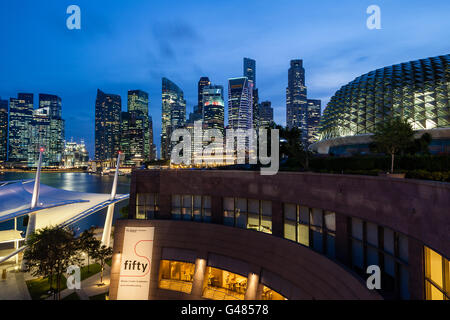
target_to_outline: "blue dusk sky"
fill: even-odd
[[[18,92],[35,93],[35,107],[38,93],[51,93],[62,97],[63,117],[66,121],[66,139],[85,140],[92,158],[94,149],[94,122],[96,89],[122,95],[122,109],[126,110],[126,96],[129,89],[141,89],[148,92],[150,97],[150,113],[153,118],[156,144],[160,146],[161,112],[161,77],[168,77],[184,91],[187,102],[187,113],[191,112],[197,100],[197,82],[201,76],[208,76],[213,83],[227,87],[227,79],[243,75],[243,56],[256,59],[256,74],[260,100],[271,100],[274,108],[274,118],[277,123],[285,125],[285,89],[287,85],[287,71],[291,59],[303,59],[309,98],[322,99],[322,109],[336,90],[358,76],[378,68],[411,60],[450,53],[450,1],[380,0],[318,0],[314,1],[292,0],[203,1],[189,0],[180,1],[100,0],[50,0],[4,1],[0,5],[0,98],[5,99],[17,96]],[[74,4],[81,8],[81,30],[70,30],[66,27],[67,7]],[[366,27],[367,7],[374,4],[381,8],[381,30],[370,30]]]

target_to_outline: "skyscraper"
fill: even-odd
[[[223,86],[217,85],[212,85],[204,87],[203,92],[203,124],[206,129],[220,129],[223,133],[224,127],[224,105],[223,90]]]
[[[256,61],[252,59],[248,58],[244,58],[243,61],[243,73],[244,77],[247,77],[250,82],[251,80],[256,88]]]
[[[153,143],[150,139],[148,108],[148,93],[141,90],[130,90],[128,93],[128,99],[127,112],[122,112],[121,129],[121,149],[125,156],[125,163],[131,165],[135,163],[134,159],[142,161],[150,160],[150,148]]]
[[[286,89],[286,124],[289,129],[296,127],[302,132],[302,142],[305,146],[307,142],[307,89],[305,85],[305,71],[303,67],[303,61],[299,59],[300,60],[291,60],[288,72],[288,86]]]
[[[321,100],[309,99],[307,100],[308,104],[307,125],[308,138],[307,139],[308,146],[309,145],[319,140],[319,126],[321,114]]]
[[[170,159],[171,151],[171,144],[170,140],[172,132],[176,129],[185,125],[186,119],[186,102],[184,99],[184,92],[174,83],[166,78],[162,78],[162,119],[161,142],[161,159]]]
[[[120,95],[110,94],[104,93],[98,88],[95,106],[95,160],[112,160],[117,157],[120,145],[120,123],[121,103],[121,99]]]
[[[204,87],[209,86],[211,83],[208,77],[201,77],[198,83],[198,98],[197,113],[201,115],[203,114],[203,91]],[[194,108],[194,112],[196,111]]]
[[[237,78],[231,78],[228,82],[228,122],[231,129],[250,129],[253,125],[253,108],[252,104],[253,100],[253,82],[249,81],[247,77],[241,77]]]
[[[271,102],[269,101],[264,101],[259,104],[258,112],[259,110],[258,119],[258,127],[261,128],[268,128],[273,121],[273,109],[271,106]]]
[[[7,159],[7,152],[8,132],[8,101],[6,100],[1,100],[0,98],[0,162],[6,161]]]
[[[32,120],[33,112],[33,93],[19,93],[17,98],[10,98],[9,125],[9,145],[8,160],[11,162],[15,162],[24,165],[28,164],[28,150],[31,144],[31,139],[30,124]]]
[[[44,151],[42,161],[42,166],[47,166],[51,165],[50,160],[52,152],[50,147],[51,141],[51,129],[50,106],[43,107],[33,110],[33,114],[32,119],[29,126],[30,134],[30,140],[31,142],[28,149],[28,167],[35,167],[38,165],[40,152],[40,148],[43,147]]]
[[[39,158],[39,147],[45,147],[44,158],[47,165],[57,166],[61,164],[63,152],[64,152],[65,128],[65,122],[62,118],[62,105],[61,98],[55,95],[47,94],[39,94],[39,108],[33,113],[33,117],[39,117],[41,121],[43,117],[48,117],[49,128],[48,130],[49,138],[46,144],[37,145],[33,140],[33,151],[32,149],[33,156],[29,160],[29,165],[36,166]],[[36,137],[32,134],[32,140]],[[38,123],[37,121],[32,123]]]
[[[259,122],[258,118],[259,98],[259,93],[257,88],[256,87],[256,61],[252,59],[248,58],[244,58],[243,61],[243,76],[248,78],[249,82],[253,82],[252,102],[253,126],[256,130]]]
[[[150,161],[153,161],[157,159],[156,145],[154,143],[154,136],[153,125],[152,116],[149,115],[149,140],[150,146],[149,157]]]

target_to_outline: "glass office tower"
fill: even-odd
[[[228,84],[228,123],[231,129],[249,129],[253,127],[253,82],[249,81],[247,77],[240,77],[238,78],[233,78],[229,79]]]
[[[299,59],[297,60],[291,60],[288,72],[288,86],[286,89],[286,123],[288,128],[290,129],[295,127],[301,130],[302,134],[302,143],[306,145],[307,137],[307,89],[305,83],[305,71],[303,67],[303,61]]]
[[[204,87],[203,92],[203,124],[206,129],[220,129],[223,134],[224,126],[224,105],[223,90],[223,86],[217,85],[212,85]]]
[[[26,166],[28,162],[28,149],[31,144],[31,139],[30,124],[32,120],[33,112],[33,93],[19,93],[17,98],[10,98],[9,125],[9,147],[8,158],[10,162]]]
[[[273,109],[271,106],[271,102],[269,101],[264,101],[259,104],[258,112],[259,110],[258,119],[258,127],[261,128],[268,128],[273,121]]]
[[[184,93],[175,83],[166,78],[162,78],[162,115],[161,150],[161,159],[170,159],[171,149],[171,143],[170,141],[171,133],[176,129],[184,126],[186,121],[186,102],[184,99]]]
[[[0,98],[0,162],[6,161],[7,159],[8,136],[8,101],[6,100],[1,100]]]
[[[105,93],[98,89],[95,107],[95,159],[104,161],[116,159],[120,146],[120,126],[121,104],[121,99],[120,95]]]

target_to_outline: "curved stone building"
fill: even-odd
[[[346,145],[366,149],[370,140],[363,136],[373,133],[377,125],[390,117],[400,117],[408,119],[414,129],[419,131],[450,127],[450,54],[436,57],[407,62],[375,70],[361,76],[339,89],[331,99],[323,113],[320,126],[320,141],[312,148],[320,153],[329,152],[329,148]],[[441,141],[434,142],[435,148],[430,151],[434,153],[450,153],[450,132],[446,130],[444,138],[441,131],[437,136],[431,131],[433,139]],[[334,140],[340,138],[348,138],[345,140]],[[334,153],[341,151],[335,148]]]
[[[135,170],[132,175],[129,220],[117,220],[115,227],[113,260],[111,272],[110,299],[137,298],[126,295],[141,292],[140,299],[230,299],[235,300],[334,299],[450,299],[450,261],[450,217],[447,213],[450,206],[450,184],[380,177],[281,172],[273,176],[261,176],[257,171],[183,170]],[[366,284],[369,266],[379,266],[381,289],[369,290]],[[142,262],[147,275],[138,269]],[[135,236],[142,230],[144,237]],[[151,232],[145,237],[146,229]]]

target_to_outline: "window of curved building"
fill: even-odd
[[[367,276],[366,270],[368,266],[373,265],[379,266],[382,273],[381,282],[381,292],[386,298],[397,299],[409,299],[409,290],[408,239],[405,235],[396,232],[391,229],[383,227],[373,223],[356,218],[349,218],[348,225],[350,241],[351,261],[351,267],[365,279]]]
[[[325,254],[331,258],[335,258],[335,233],[336,229],[335,214],[334,212],[324,210],[315,208],[311,208],[294,204],[285,203],[283,207],[284,213],[284,236],[285,238],[299,243],[312,248],[316,251]]]
[[[224,224],[227,225],[246,229],[250,229],[267,233],[272,233],[272,201],[241,198],[226,197],[223,199],[224,217]]]
[[[211,222],[211,196],[191,195],[172,195],[171,200],[171,211],[172,219],[205,222]]]
[[[445,258],[433,250],[427,247],[424,247],[425,269],[425,292],[427,300],[450,300],[450,273],[449,275],[450,262]]]
[[[261,298],[263,299],[261,300],[287,300],[287,298],[286,298],[277,292],[266,286],[263,286]]]
[[[205,298],[215,300],[244,300],[246,289],[247,291],[247,277],[234,273],[224,270],[212,267],[207,267],[205,277],[203,288],[203,292],[202,296]]]
[[[186,262],[167,260],[161,260],[160,265],[158,287],[163,289],[182,292],[190,294],[192,290],[192,286],[195,268],[195,264]]]
[[[136,219],[153,219],[158,214],[159,210],[159,201],[157,193],[136,193]]]

